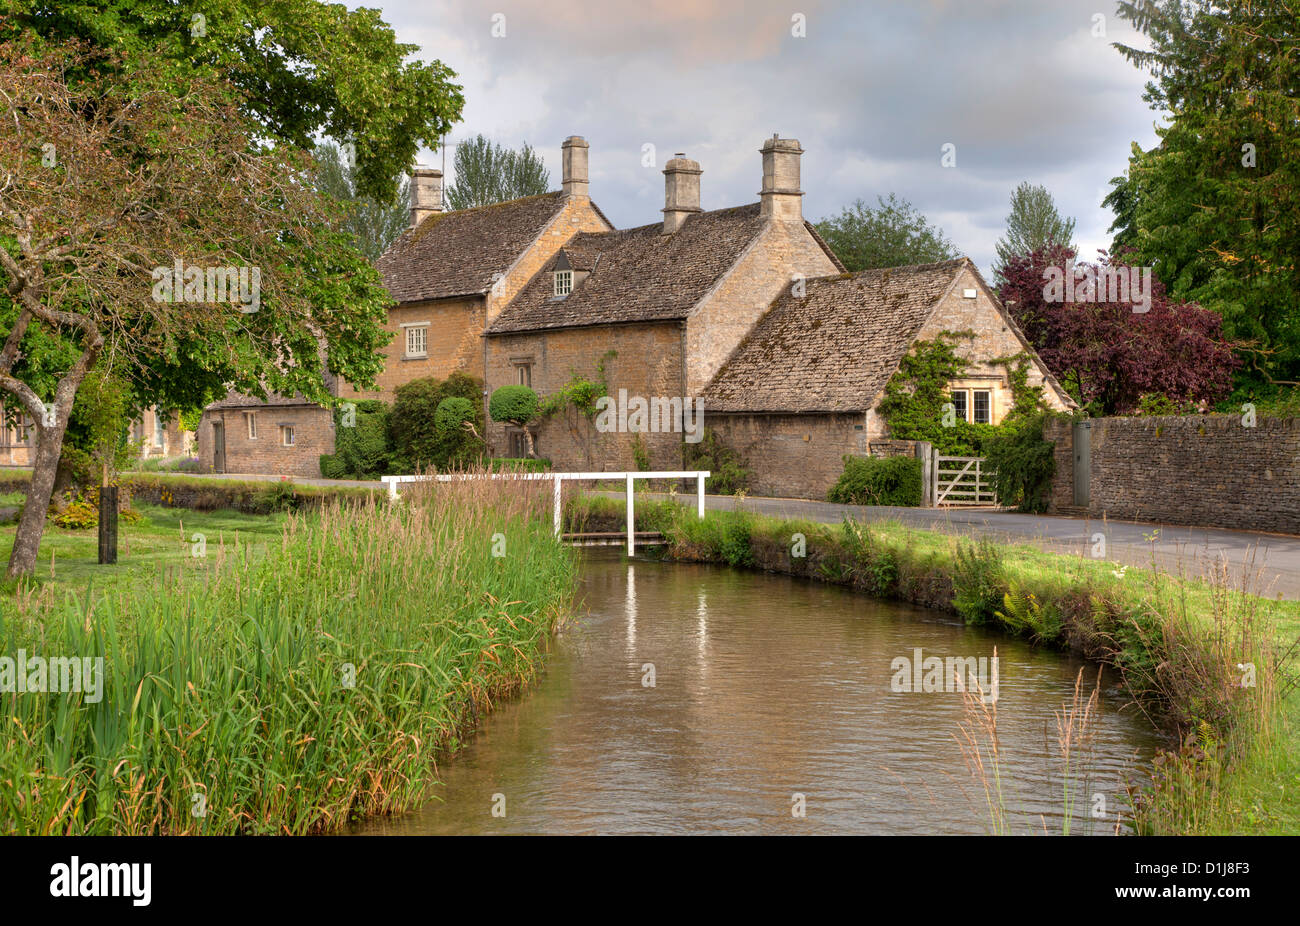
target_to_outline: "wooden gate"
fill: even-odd
[[[985,467],[985,457],[949,457],[936,455],[934,465],[934,506],[988,506],[997,504],[992,482],[993,473]]]

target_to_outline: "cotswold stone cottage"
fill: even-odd
[[[794,277],[821,277],[844,269],[801,212],[800,145],[796,140],[773,137],[762,145],[762,184],[759,203],[705,212],[701,210],[699,164],[679,154],[666,164],[664,221],[632,230],[577,234],[543,267],[485,331],[488,391],[506,383],[529,381],[541,395],[554,393],[574,377],[603,378],[612,396],[692,398],[699,396],[737,345]],[[537,451],[558,469],[636,469],[638,457],[652,469],[681,469],[684,437],[681,431],[599,433],[581,416],[562,413],[536,427]],[[523,444],[513,430],[491,423],[488,438],[497,451],[515,454]]]
[[[613,227],[588,196],[588,143],[575,135],[562,144],[562,183],[559,191],[473,209],[444,212],[441,170],[417,167],[411,177],[410,227],[376,262],[384,283],[397,304],[389,311],[387,328],[393,335],[376,389],[362,391],[347,383],[332,383],[331,394],[344,398],[393,400],[397,386],[424,377],[444,378],[457,370],[484,379],[483,331],[527,282],[576,232],[609,230]],[[272,396],[266,401],[232,392],[206,408],[198,433],[200,463],[206,471],[320,477],[319,456],[335,452],[335,425],[332,411],[298,397]]]
[[[1061,411],[1074,404],[1047,370],[971,262],[964,258],[934,264],[877,270],[807,281],[804,286],[786,288],[702,392],[707,423],[726,444],[747,459],[755,476],[754,492],[765,495],[822,497],[840,475],[845,454],[868,455],[889,437],[886,424],[876,410],[888,382],[916,340],[932,340],[946,332],[970,332],[971,338],[959,340],[955,351],[968,362],[965,376],[949,385],[956,415],[970,422],[998,424],[1014,403],[1005,366],[992,361],[1024,353],[1029,356],[1028,385],[1042,386],[1045,403]]]
[[[762,185],[758,203],[707,212],[700,211],[700,166],[680,155],[666,165],[664,221],[638,229],[575,235],[485,330],[488,388],[527,380],[543,395],[555,393],[575,376],[604,382],[616,405],[667,398],[703,410],[703,422],[746,461],[758,494],[822,497],[842,472],[844,455],[880,452],[889,434],[876,409],[888,381],[913,343],[950,331],[971,332],[957,350],[970,364],[965,378],[951,385],[957,414],[972,422],[998,423],[1013,404],[1006,369],[991,361],[1024,352],[1031,356],[1030,385],[1043,385],[1047,404],[1060,409],[1071,405],[969,260],[849,274],[801,214],[800,144],[774,136],[762,145]],[[637,433],[635,427],[604,429],[572,411],[543,421],[535,429],[538,453],[559,469],[680,469],[684,464],[684,428]],[[490,440],[498,453],[518,454],[524,444],[512,428],[490,424]]]
[[[746,460],[757,493],[821,498],[841,472],[843,455],[886,452],[889,434],[876,410],[889,379],[913,343],[947,332],[970,332],[957,349],[970,363],[966,377],[951,385],[957,413],[968,421],[998,423],[1013,403],[1005,368],[991,361],[1025,352],[1031,359],[1029,378],[1055,409],[1072,406],[969,260],[849,274],[802,214],[800,142],[773,136],[761,145],[761,185],[757,203],[707,211],[701,209],[701,165],[680,153],[666,164],[663,221],[616,231],[588,196],[587,142],[574,136],[564,142],[562,191],[469,210],[441,212],[441,172],[418,168],[414,174],[411,227],[377,262],[395,304],[387,323],[394,336],[377,389],[365,393],[343,384],[337,395],[392,400],[396,387],[418,378],[464,372],[485,380],[484,400],[501,385],[521,384],[552,397],[577,379],[603,383],[615,413],[592,418],[570,407],[531,425],[537,453],[561,470],[681,469],[700,420]],[[224,439],[224,460],[205,454],[204,461],[230,472],[278,472],[318,476],[318,456],[334,451],[333,421],[327,409],[283,398],[264,403],[231,395],[208,409],[203,423]],[[486,437],[493,456],[523,456],[527,444],[522,430],[489,421]],[[641,423],[630,405],[671,412]]]
[[[387,328],[394,334],[377,390],[362,392],[350,387],[342,394],[391,401],[396,387],[422,377],[444,378],[457,370],[483,379],[485,367],[482,333],[545,263],[577,233],[607,231],[614,228],[588,196],[588,142],[574,135],[562,144],[562,190],[467,210],[442,212],[442,171],[417,168],[412,179],[411,227],[376,261],[385,285],[398,304],[389,313]]]

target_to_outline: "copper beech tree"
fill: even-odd
[[[164,408],[185,407],[215,389],[294,394],[327,402],[330,375],[368,384],[381,367],[382,325],[389,300],[374,271],[334,223],[330,204],[311,188],[310,164],[298,148],[271,145],[242,115],[234,90],[218,81],[178,81],[175,72],[143,59],[87,69],[85,50],[39,52],[24,43],[0,44],[0,324],[0,389],[7,407],[20,408],[35,426],[34,473],[7,570],[11,578],[34,568],[70,413],[79,387],[97,363],[132,376],[136,392]]]

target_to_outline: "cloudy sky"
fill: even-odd
[[[911,201],[987,272],[1004,229],[1010,193],[1022,179],[1048,186],[1064,214],[1077,218],[1076,240],[1087,258],[1109,242],[1110,211],[1101,206],[1110,178],[1124,170],[1131,141],[1150,146],[1156,116],[1140,98],[1145,77],[1123,59],[1110,43],[1143,44],[1108,2],[1097,0],[846,0],[644,0],[640,2],[377,0],[401,41],[418,44],[423,58],[441,60],[457,72],[466,96],[464,118],[447,143],[478,133],[513,147],[527,140],[543,155],[558,189],[561,140],[576,133],[589,140],[592,197],[619,228],[658,222],[663,204],[662,164],[678,150],[701,162],[703,208],[718,208],[756,201],[761,178],[759,144],[774,133],[799,139],[805,149],[802,178],[805,217],[818,220],[860,197],[870,203],[891,191]],[[955,145],[956,166],[941,166],[943,145]],[[642,166],[645,145],[654,145],[656,166]],[[440,167],[441,155],[424,150],[420,161]]]

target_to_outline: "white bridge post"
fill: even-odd
[[[626,478],[626,515],[627,537],[627,556],[633,557],[635,552],[634,525],[634,477],[629,473]]]
[[[705,473],[700,471],[697,475],[697,513],[699,519],[703,519],[705,515]]]
[[[556,538],[560,538],[562,534],[562,495],[561,488],[562,482],[561,477],[557,474],[554,480],[554,503],[553,526]]]

